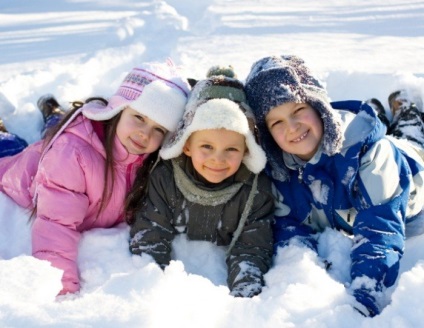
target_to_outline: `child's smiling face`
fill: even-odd
[[[117,126],[116,133],[120,141],[130,154],[138,155],[151,153],[157,150],[161,145],[167,131],[164,127],[160,125],[146,116],[141,114],[131,107],[128,107],[123,110]]]
[[[186,155],[191,158],[194,167],[197,172],[210,183],[219,183],[236,173],[240,166],[246,152],[245,137],[239,133],[223,129],[212,129],[210,130],[202,130],[193,132],[185,144],[183,150]]]
[[[319,146],[323,136],[323,123],[317,112],[309,104],[301,103],[288,102],[270,110],[266,117],[266,124],[273,138],[282,150],[288,153],[293,154],[306,161],[310,160],[316,152]]]

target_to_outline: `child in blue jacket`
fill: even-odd
[[[12,133],[8,131],[4,124],[2,119],[0,119],[0,158],[8,156],[11,156],[20,152],[28,146],[28,143],[17,135]]]
[[[65,111],[60,106],[52,94],[46,94],[39,98],[37,102],[38,109],[39,109],[43,116],[44,125],[40,135],[44,138],[47,133],[55,126],[56,126],[65,115]],[[16,134],[9,131],[4,124],[3,120],[0,117],[0,158],[17,154],[24,150],[28,145],[27,141]],[[4,99],[7,100],[3,95],[0,96]],[[13,106],[11,103],[7,105]]]
[[[424,207],[424,163],[422,159],[422,150],[405,141],[386,136],[386,127],[376,116],[375,112],[366,102],[354,101],[329,102],[326,91],[305,65],[302,59],[295,56],[265,57],[254,63],[246,81],[246,93],[257,120],[262,145],[267,154],[267,174],[272,178],[277,191],[276,222],[274,226],[275,248],[287,246],[290,239],[294,238],[315,249],[317,245],[317,234],[327,227],[343,231],[353,236],[353,246],[351,252],[351,283],[349,289],[356,299],[355,309],[367,316],[375,316],[381,312],[383,305],[379,300],[384,289],[393,285],[398,277],[399,263],[404,251],[405,236],[423,233]]]

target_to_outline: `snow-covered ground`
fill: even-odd
[[[35,105],[37,98],[46,93],[54,93],[65,108],[68,102],[90,96],[110,96],[131,68],[144,61],[171,59],[184,68],[190,77],[202,78],[211,65],[233,65],[240,79],[244,80],[254,60],[273,54],[297,54],[303,58],[326,84],[332,100],[379,98],[387,108],[387,95],[400,87],[408,89],[417,99],[424,96],[424,2],[415,0],[329,0],[323,1],[301,0],[195,0],[142,1],[130,0],[1,0],[0,7],[0,90],[9,100],[0,97],[0,114],[9,130],[17,133],[31,143],[39,139],[42,119]],[[228,295],[224,250],[203,242],[189,242],[182,235],[175,240],[175,260],[164,272],[147,258],[130,255],[128,251],[128,229],[124,224],[115,228],[93,230],[84,234],[80,249],[79,263],[83,282],[80,294],[55,299],[60,287],[61,272],[48,264],[31,257],[28,213],[0,194],[0,327],[11,327],[218,327],[421,327],[424,321],[424,236],[408,239],[398,282],[387,294],[392,300],[380,316],[371,319],[363,317],[352,309],[353,298],[345,292],[344,284],[349,282],[349,251],[352,240],[336,231],[325,231],[319,242],[320,257],[306,249],[297,247],[286,248],[277,255],[274,266],[265,277],[267,285],[259,296],[249,299],[236,299]],[[331,272],[324,271],[321,257],[333,261]]]

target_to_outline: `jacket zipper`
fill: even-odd
[[[299,167],[298,172],[298,179],[299,183],[302,183],[303,181],[303,167]]]

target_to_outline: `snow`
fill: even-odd
[[[402,86],[418,98],[424,96],[424,2],[416,0],[333,0],[321,1],[245,0],[147,1],[125,0],[2,0],[0,4],[0,90],[7,98],[0,97],[0,114],[9,130],[17,133],[31,143],[39,139],[43,120],[35,105],[39,96],[52,92],[66,108],[69,102],[91,96],[111,96],[127,72],[138,63],[170,57],[192,77],[203,78],[212,65],[233,65],[240,79],[245,79],[254,61],[271,54],[298,54],[326,84],[331,100],[379,98],[388,110],[387,95]],[[385,294],[390,303],[379,316],[372,319],[363,317],[352,309],[353,299],[348,293],[351,239],[336,231],[325,231],[319,238],[319,257],[308,249],[293,245],[279,251],[272,268],[265,276],[266,286],[261,294],[251,299],[232,298],[226,285],[225,249],[202,242],[191,242],[181,235],[174,242],[174,261],[163,271],[147,256],[131,256],[128,250],[128,229],[124,224],[110,229],[95,229],[83,234],[78,260],[83,283],[81,293],[56,298],[60,285],[61,272],[47,263],[31,257],[29,213],[15,205],[5,195],[0,195],[0,326],[5,327],[191,327],[415,327],[423,326],[424,316],[424,235],[408,239],[398,282]],[[324,258],[333,263],[330,270],[325,271]]]

